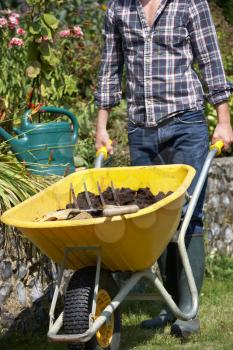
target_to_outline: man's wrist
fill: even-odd
[[[218,124],[223,125],[231,125],[231,121],[230,114],[218,114]]]
[[[106,126],[98,126],[97,124],[96,130],[98,133],[102,133],[107,131],[107,130]]]
[[[218,120],[218,124],[223,125],[231,125],[231,119],[230,114],[229,105],[227,101],[224,102],[215,106],[217,113]]]
[[[230,120],[225,120],[227,121],[223,120],[218,120],[218,125],[224,126],[228,126],[232,124],[231,123]]]
[[[97,122],[96,124],[96,128],[97,132],[102,132],[106,131],[107,127],[107,123],[109,115],[110,110],[100,109],[98,112]]]

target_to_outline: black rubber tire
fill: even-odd
[[[71,278],[66,292],[65,299],[64,316],[63,321],[65,334],[83,334],[89,327],[89,315],[91,312],[95,281],[96,267],[86,267],[75,272]],[[115,281],[109,271],[105,270],[101,270],[99,289],[105,289],[112,298],[116,296],[118,289]],[[103,350],[118,350],[120,343],[121,317],[119,307],[114,313],[114,329],[111,344]],[[74,350],[102,350],[103,348],[99,345],[95,335],[90,341],[84,344],[69,344],[67,349]]]

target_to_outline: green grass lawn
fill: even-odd
[[[177,339],[169,335],[169,327],[161,334],[156,334],[152,331],[143,331],[138,326],[141,320],[155,315],[158,311],[161,305],[151,302],[127,302],[123,307],[123,315],[122,319],[123,323],[122,336],[122,340],[120,350],[168,350],[172,349],[213,350],[233,350],[233,280],[229,278],[221,281],[206,279],[201,299],[200,317],[202,331],[200,335],[192,337],[188,342],[184,343]],[[65,350],[65,346],[47,343],[45,332],[25,336],[17,335],[6,338],[0,338],[0,350]]]

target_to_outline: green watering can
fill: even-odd
[[[79,125],[76,117],[68,110],[61,108],[46,106],[48,107],[43,106],[37,111],[41,113],[45,112],[54,113],[66,116],[71,120],[73,127],[67,122],[51,122],[34,124],[29,121],[29,117],[33,111],[30,109],[23,115],[20,128],[14,130],[18,137],[14,137],[9,134],[2,128],[0,128],[0,136],[9,143],[13,152],[19,160],[24,162],[29,171],[34,174],[41,175],[66,175],[75,171],[73,155],[73,149],[77,141]]]

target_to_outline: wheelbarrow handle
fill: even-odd
[[[101,147],[101,148],[97,150],[96,155],[95,163],[94,167],[97,168],[101,168],[103,164],[104,161],[108,159],[108,151],[106,146],[105,146]],[[108,142],[109,144],[110,145],[112,144],[112,140],[110,138]]]
[[[210,150],[216,150],[216,155],[219,155],[217,156],[221,155],[223,147],[224,147],[224,142],[221,140],[219,140],[210,146]]]
[[[216,144],[211,145],[210,150],[205,161],[200,175],[190,201],[182,223],[180,230],[177,235],[174,236],[173,241],[177,242],[180,256],[187,277],[188,283],[192,298],[192,307],[186,315],[180,310],[176,309],[175,306],[170,303],[169,304],[176,316],[182,319],[194,318],[198,310],[198,294],[187,252],[185,244],[185,235],[195,209],[202,190],[207,178],[209,169],[213,160],[216,155],[220,155],[223,147],[224,147],[224,142],[220,140],[215,143]],[[160,286],[157,287],[160,288]]]
[[[179,240],[183,241],[190,221],[194,211],[200,195],[208,175],[209,169],[213,160],[216,155],[220,155],[224,146],[224,142],[222,140],[218,140],[217,142],[210,146],[210,150],[204,163],[202,170],[195,188],[193,193],[186,213],[184,219],[180,232],[179,236]]]

